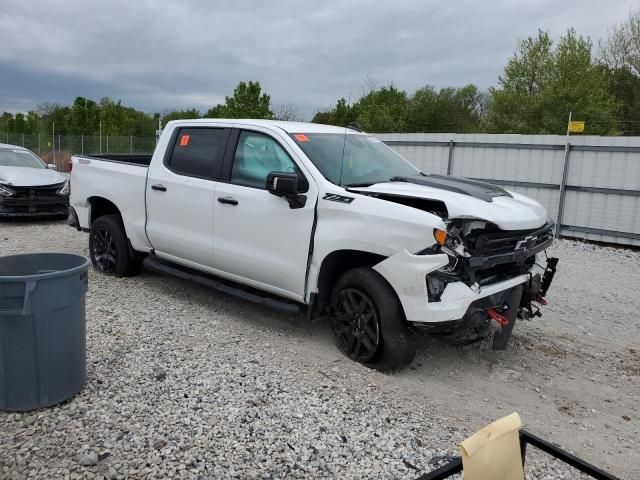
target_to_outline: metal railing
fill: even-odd
[[[620,480],[619,478],[577,457],[533,434],[523,429],[519,431],[521,458],[523,468],[525,465],[527,446],[530,445],[565,463],[597,480]],[[420,476],[415,480],[445,480],[463,471],[462,461],[461,457],[453,457],[450,462],[430,472]]]

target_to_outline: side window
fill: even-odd
[[[216,166],[220,165],[226,144],[227,130],[220,128],[181,128],[178,132],[171,155],[168,161],[168,167],[173,171],[180,174],[191,176],[212,178]]]
[[[231,183],[265,189],[268,174],[273,171],[295,173],[297,170],[295,164],[278,142],[270,137],[259,133],[244,131],[240,133],[233,163],[231,178]]]

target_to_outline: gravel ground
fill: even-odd
[[[551,252],[562,259],[543,319],[518,323],[508,350],[494,353],[485,342],[461,348],[446,346],[424,336],[415,363],[397,375],[383,375],[347,360],[336,350],[327,324],[308,324],[304,319],[285,316],[180,280],[144,273],[136,278],[116,279],[90,273],[90,288],[87,298],[88,383],[78,397],[54,408],[22,414],[0,412],[0,478],[14,479],[31,478],[414,478],[435,467],[443,456],[457,454],[457,444],[482,425],[517,410],[529,429],[625,479],[640,478],[640,348],[637,311],[640,303],[640,252],[596,246],[570,241],[558,241]],[[87,252],[87,237],[58,222],[32,223],[0,223],[0,255],[41,251]],[[574,471],[531,451],[526,470],[528,479],[583,478]]]

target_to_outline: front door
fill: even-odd
[[[228,157],[232,164],[225,182],[220,182],[216,188],[214,206],[214,239],[213,243],[215,268],[253,285],[298,300],[304,299],[307,264],[317,196],[317,188],[314,182],[304,180],[307,199],[304,207],[292,209],[286,199],[269,193],[266,189],[266,177],[271,172],[295,172],[303,176],[303,171],[294,163],[294,154],[276,138],[264,132],[243,130],[236,134],[237,140],[233,154]]]
[[[230,130],[226,128],[194,127],[176,127],[167,149],[167,154],[164,159],[152,162],[148,176],[146,193],[147,209],[147,222],[146,229],[149,240],[158,256],[188,264],[211,266],[213,254],[212,249],[213,209],[214,195],[221,164]]]

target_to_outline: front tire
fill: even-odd
[[[89,238],[89,245],[90,257],[94,268],[104,274],[120,277],[134,275],[140,271],[141,263],[138,259],[132,258],[129,251],[128,242],[121,218],[117,215],[104,215],[95,220],[91,226]]]
[[[355,268],[344,273],[335,286],[332,294],[331,305],[333,329],[339,349],[351,359],[383,372],[399,371],[409,365],[415,356],[416,350],[414,337],[408,329],[401,305],[391,286],[376,272],[370,268]]]

